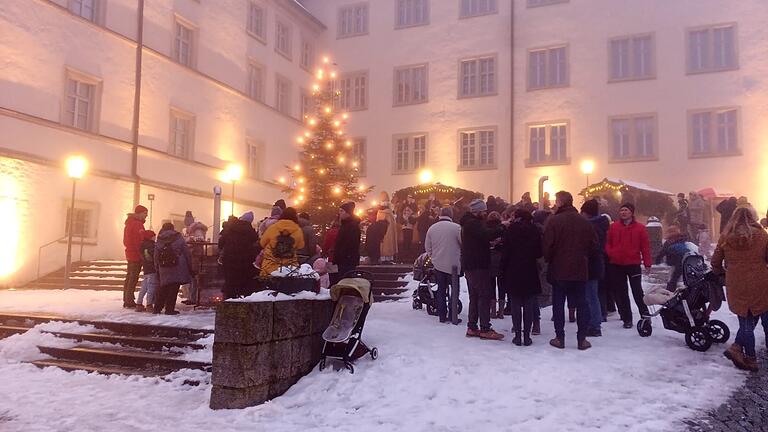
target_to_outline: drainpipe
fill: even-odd
[[[538,181],[538,201],[541,207],[541,205],[543,200],[544,188],[544,182],[545,182],[550,179],[549,178],[548,176],[541,176]]]
[[[132,129],[131,176],[134,182],[133,189],[133,205],[134,207],[140,203],[141,184],[141,180],[138,174],[138,156],[139,134],[140,107],[141,91],[142,67],[143,41],[144,4],[144,0],[139,0],[137,11],[137,42],[135,72],[135,83],[133,115]]]
[[[515,51],[514,47],[515,41],[515,3],[513,0],[510,4],[510,81],[511,85],[510,90],[510,151],[509,168],[510,172],[509,187],[509,192],[510,202],[514,202],[514,173],[515,169],[514,164],[514,155],[515,151],[514,146],[515,141],[514,136],[515,126],[514,128],[515,86],[515,75],[514,71],[515,63]]]

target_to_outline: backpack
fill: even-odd
[[[175,267],[178,263],[178,257],[175,251],[172,246],[172,242],[166,242],[160,249],[158,255],[158,262],[160,267]]]
[[[288,259],[293,258],[295,251],[294,245],[295,241],[288,231],[281,231],[277,237],[275,246],[274,247],[272,253],[275,258],[284,259]]]

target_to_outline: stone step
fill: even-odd
[[[130,336],[100,333],[84,333],[80,334],[76,333],[45,331],[45,332],[62,338],[75,340],[79,342],[85,341],[90,342],[107,343],[155,351],[161,351],[166,348],[186,348],[198,350],[206,348],[205,346],[197,343],[171,338],[152,337]]]
[[[105,291],[122,291],[122,285],[90,284],[72,283],[69,288],[71,289]],[[42,290],[61,289],[65,289],[65,282],[59,282],[51,283],[49,282],[40,281],[36,282],[33,282],[25,286],[24,289],[37,289]]]
[[[70,279],[71,285],[98,285],[111,286],[113,285],[122,287],[124,283],[124,278],[118,279],[108,279],[88,276],[87,278],[83,278],[83,276],[78,276]],[[66,283],[66,279],[62,277],[63,278],[46,278],[37,283],[56,284],[62,286]],[[138,280],[141,281],[141,276]]]
[[[116,374],[123,375],[132,375],[148,377],[157,377],[166,375],[174,371],[171,369],[153,368],[155,369],[123,367],[114,365],[109,365],[68,360],[48,359],[50,360],[43,360],[33,361],[30,363],[41,368],[50,367],[56,367],[68,371],[79,371],[94,372],[99,374],[110,375]]]
[[[374,303],[376,303],[388,301],[395,301],[404,299],[405,297],[393,295],[376,295],[376,293],[373,297],[374,299]]]
[[[38,346],[40,352],[61,360],[72,361],[91,364],[95,363],[133,368],[140,368],[150,370],[157,368],[164,370],[196,369],[210,371],[212,365],[208,363],[180,359],[170,353],[162,354],[149,353],[140,351],[132,351],[78,346],[71,348],[65,348]]]
[[[400,281],[396,280],[392,281],[388,280],[375,280],[371,283],[373,288],[397,288],[406,286],[410,282],[406,281]]]
[[[383,288],[373,287],[372,290],[373,294],[376,295],[380,294],[387,295],[397,295],[402,294],[410,290],[406,288]]]
[[[363,271],[367,271],[375,274],[378,273],[398,273],[404,275],[408,273],[413,271],[413,267],[409,265],[363,265],[357,267],[357,270]]]
[[[11,325],[0,325],[0,339],[2,339],[16,334],[20,334],[24,333],[30,329],[31,327]]]
[[[397,280],[405,275],[398,273],[373,273],[373,280],[375,281],[386,280]]]

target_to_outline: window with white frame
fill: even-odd
[[[460,0],[460,17],[464,18],[485,15],[497,13],[497,0]]]
[[[538,89],[567,86],[569,82],[568,59],[568,49],[564,46],[539,49],[529,50],[529,62],[528,89]]]
[[[357,163],[358,175],[362,177],[366,176],[367,172],[367,142],[366,138],[362,137],[352,138],[352,153],[353,163]]]
[[[66,93],[63,111],[63,124],[79,129],[93,132],[97,131],[97,114],[99,99],[99,82],[76,73],[68,71],[67,76]]]
[[[278,18],[275,25],[276,31],[275,50],[290,60],[292,59],[292,28],[290,24]]]
[[[348,37],[364,35],[368,33],[369,8],[368,3],[360,3],[341,7],[338,12],[338,27],[337,38]]]
[[[495,168],[496,164],[496,138],[497,134],[495,126],[486,128],[468,129],[459,131],[459,169],[480,169]]]
[[[261,166],[262,156],[262,151],[263,147],[261,143],[254,139],[246,139],[247,165],[247,175],[249,178],[258,180],[262,178]]]
[[[469,59],[465,59],[460,61],[459,90],[459,97],[472,97],[494,95],[497,93],[496,75],[496,55]]]
[[[657,122],[655,114],[641,114],[637,115],[613,117],[610,120],[610,127],[612,147],[611,150],[612,160],[616,161],[629,160],[641,160],[654,158],[656,154],[657,143],[658,139],[657,134]]]
[[[609,43],[610,61],[610,80],[626,80],[652,78],[655,76],[655,58],[654,39],[653,35],[647,34],[621,37],[612,39]]]
[[[528,126],[528,131],[529,151],[527,163],[531,165],[564,164],[569,162],[568,153],[568,148],[569,126],[568,122],[553,122],[551,123],[533,124]]]
[[[169,148],[168,153],[172,156],[185,159],[193,159],[194,135],[195,117],[191,114],[172,108],[170,112],[170,127]]]
[[[335,100],[336,109],[351,110],[362,110],[367,109],[368,95],[368,72],[353,72],[342,77],[335,83],[336,89],[340,94]]]
[[[248,95],[250,98],[260,102],[264,102],[264,93],[266,77],[264,67],[254,61],[249,61],[248,66]]]
[[[736,28],[734,24],[718,26],[713,26],[688,30],[688,73],[713,72],[736,69],[738,64],[736,33]]]
[[[275,84],[275,109],[285,114],[290,115],[291,113],[291,82],[286,78],[280,75],[276,75]]]
[[[177,19],[175,23],[175,26],[172,57],[174,61],[189,67],[193,67],[194,62],[195,36],[195,32],[194,27]]]
[[[407,66],[396,68],[394,72],[394,105],[408,105],[426,102],[428,98],[427,65],[423,65]]]
[[[690,153],[694,156],[712,156],[733,154],[739,152],[739,143],[738,108],[726,108],[724,109],[698,110],[689,113]]]
[[[301,67],[309,71],[313,68],[314,62],[314,45],[308,37],[302,37],[301,47],[300,64]]]
[[[396,135],[394,138],[394,173],[399,174],[412,173],[426,166],[427,154],[427,138],[426,134],[410,134],[406,135]]]
[[[396,12],[396,28],[412,27],[413,26],[425,25],[429,23],[429,0],[396,0],[397,9]]]
[[[262,5],[250,0],[249,5],[246,30],[249,34],[266,43],[266,10]]]
[[[99,4],[100,0],[68,0],[68,10],[73,14],[81,17],[91,22],[98,23],[99,19]]]
[[[99,204],[94,202],[75,201],[74,214],[71,210],[70,201],[65,201],[65,225],[64,229],[65,235],[69,235],[70,219],[72,216],[72,235],[77,242],[81,239],[93,241],[97,238],[98,228]]]
[[[314,111],[313,106],[313,97],[308,91],[304,89],[300,89],[300,103],[301,111],[300,115],[303,120],[307,115],[311,115]]]
[[[531,8],[534,7],[545,6],[562,3],[566,3],[570,1],[568,0],[527,0],[527,7]]]

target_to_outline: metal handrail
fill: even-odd
[[[37,275],[37,279],[40,279],[41,261],[42,250],[47,247],[67,239],[67,235],[62,237],[57,239],[49,242],[39,247],[38,252],[38,258]]]

